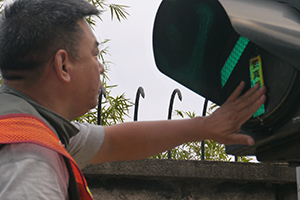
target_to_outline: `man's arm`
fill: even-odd
[[[134,160],[146,158],[157,154],[164,151],[169,150],[179,145],[187,142],[211,139],[217,142],[225,144],[238,144],[253,145],[254,141],[250,136],[239,134],[240,126],[247,121],[265,101],[266,98],[264,94],[267,90],[263,86],[260,90],[258,85],[256,85],[240,97],[239,97],[246,83],[242,82],[223,105],[215,112],[211,115],[206,117],[198,117],[190,119],[178,120],[155,121],[143,122],[131,122],[105,127],[105,137],[102,146],[97,154],[90,163],[99,163],[112,161],[129,160]]]

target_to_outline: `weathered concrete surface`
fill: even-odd
[[[127,162],[117,162],[94,165],[87,166],[83,171],[95,199],[113,199],[146,200],[150,199],[159,200],[175,200],[179,199],[186,200],[255,200],[297,200],[296,181],[296,170],[284,164],[243,163],[227,162],[193,161],[164,160],[147,159],[146,160]]]

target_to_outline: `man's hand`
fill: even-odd
[[[209,133],[208,137],[213,140],[220,143],[227,144],[237,144],[254,145],[254,140],[249,136],[241,134],[238,134],[242,125],[255,113],[266,100],[265,91],[266,93],[266,89],[264,86],[259,89],[259,85],[256,85],[246,92],[244,95],[240,96],[241,93],[245,86],[245,82],[241,82],[241,83],[235,90],[224,104],[210,116],[204,118],[205,122],[203,123]]]

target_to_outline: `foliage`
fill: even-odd
[[[190,143],[183,144],[171,150],[171,157],[172,159],[183,160],[201,160],[201,142],[188,142]],[[207,140],[206,139],[204,148],[205,156],[205,160],[214,161],[232,161],[232,157],[225,153],[225,146],[216,142],[212,140]],[[196,116],[195,112],[191,112],[189,111],[185,112],[183,111],[175,110],[175,114],[180,116],[183,118],[186,116],[190,118],[192,118],[196,117]],[[167,151],[162,153],[152,157],[152,158],[167,159],[168,157],[168,153]],[[252,159],[247,157],[241,156],[243,157],[238,157],[238,161],[243,162],[248,162]],[[216,109],[216,105],[212,104],[209,108],[210,111]]]
[[[119,22],[122,19],[127,19],[127,16],[129,16],[129,13],[125,10],[130,7],[125,5],[109,4],[105,1],[107,0],[88,0],[88,2],[92,3],[96,8],[100,8],[102,13],[108,11],[106,10],[110,10],[112,20],[113,20],[115,15]],[[92,17],[88,17],[87,20],[88,21],[90,25],[94,26],[96,22]],[[97,17],[101,20],[102,20],[101,15],[100,15],[98,16]]]
[[[109,90],[106,100],[102,103],[105,105],[101,108],[106,111],[102,113],[101,122],[101,124],[108,126],[122,122],[124,122],[125,118],[124,119],[125,116],[130,117],[128,114],[129,110],[129,108],[134,104],[128,100],[130,99],[126,99],[124,93],[115,97],[114,98],[109,95],[110,91]],[[112,87],[117,87],[115,86],[109,86]]]
[[[130,100],[125,98],[125,94],[124,93],[118,96],[114,97],[113,98],[110,94],[111,90],[107,90],[107,95],[106,100],[102,102],[101,115],[101,124],[107,126],[108,126],[119,123],[124,122],[125,118],[125,116],[129,117],[128,113],[130,108],[133,104]],[[97,120],[98,108],[94,108],[96,109],[91,110],[82,116],[76,119],[75,120],[75,121],[82,122],[86,122],[94,124],[97,124]],[[107,88],[105,89],[116,87],[116,85],[112,86],[107,86]]]

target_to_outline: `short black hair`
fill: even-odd
[[[79,43],[83,32],[78,23],[79,20],[87,16],[98,15],[99,11],[91,4],[84,0],[16,0],[14,3],[6,7],[1,17],[0,26],[0,68],[3,78],[8,79],[15,79],[10,74],[15,71],[26,70],[31,70],[45,65],[55,54],[57,50],[62,49],[66,50],[73,58],[77,57]]]

